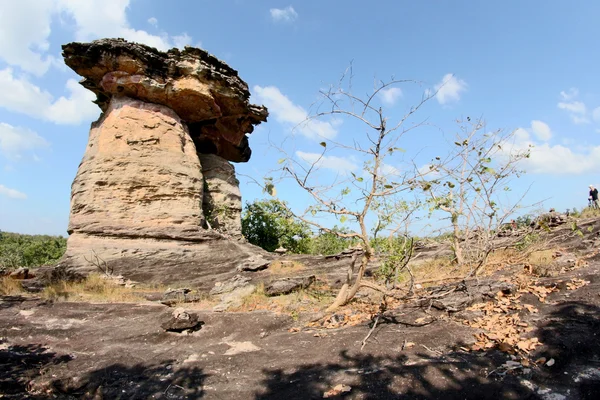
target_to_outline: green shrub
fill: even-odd
[[[23,267],[34,267],[55,262],[63,255],[66,249],[66,239],[61,236],[35,235],[28,235],[6,232],[0,232],[0,270],[8,270]]]
[[[311,234],[311,232],[307,224],[303,223],[293,216],[286,203],[276,199],[270,199],[268,200],[258,200],[251,203],[246,203],[246,207],[242,215],[242,233],[249,242],[271,252],[281,246],[293,253],[307,253]]]
[[[335,232],[344,233],[349,231],[345,228],[340,228],[335,225],[331,232],[322,232],[312,237],[309,242],[309,253],[315,255],[330,255],[337,254],[356,243],[350,238],[341,237],[335,234]]]

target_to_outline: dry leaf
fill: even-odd
[[[350,392],[352,388],[348,385],[338,384],[330,390],[326,392],[323,394],[323,398],[328,398],[336,396],[342,393],[346,393]]]

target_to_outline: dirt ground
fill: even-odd
[[[407,304],[393,311],[394,318],[381,318],[362,349],[363,341],[371,329],[369,322],[333,329],[309,327],[311,313],[295,317],[265,311],[220,313],[194,310],[203,322],[200,330],[184,333],[165,332],[160,324],[169,319],[173,309],[150,301],[137,304],[98,304],[78,302],[50,302],[31,296],[4,296],[0,302],[0,399],[298,399],[344,398],[353,399],[600,399],[600,256],[588,257],[588,264],[550,278],[532,278],[511,300],[519,326],[525,327],[522,340],[538,340],[533,348],[517,351],[503,349],[493,344],[474,350],[482,331],[472,322],[482,317],[483,306],[456,313],[441,312],[422,305]],[[486,309],[493,315],[503,315],[503,305],[491,302]],[[541,295],[535,291],[545,289],[549,292]],[[512,272],[504,271],[503,276],[510,276]]]

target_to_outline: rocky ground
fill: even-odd
[[[396,305],[378,317],[352,325],[343,324],[353,317],[348,309],[332,315],[288,315],[262,311],[240,313],[196,310],[200,322],[195,331],[167,332],[174,309],[153,301],[134,304],[98,304],[78,302],[50,302],[34,296],[3,297],[0,304],[0,398],[114,399],[290,399],[335,398],[370,399],[423,398],[432,399],[596,399],[600,390],[600,259],[591,238],[563,242],[581,248],[576,263],[566,262],[547,277],[534,276],[521,266],[510,267],[488,279],[435,287],[409,302]],[[482,296],[481,287],[490,288]]]

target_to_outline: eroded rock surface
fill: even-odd
[[[235,170],[233,165],[223,158],[212,154],[201,154],[200,158],[202,166],[202,172],[204,176],[203,201],[202,207],[207,221],[212,228],[237,237],[241,237],[241,223],[242,201],[239,183],[235,175]]]
[[[147,102],[167,106],[189,125],[192,136],[200,145],[201,152],[217,154],[231,161],[247,161],[251,155],[245,134],[253,132],[253,126],[265,121],[268,114],[265,107],[248,104],[250,94],[246,83],[239,78],[237,71],[203,50],[189,47],[182,51],[175,49],[163,52],[142,44],[131,43],[121,39],[104,39],[88,43],[70,43],[62,47],[66,64],[84,78],[82,85],[97,95],[97,103],[104,112],[108,111],[112,97],[127,96]]]
[[[87,43],[72,43],[62,46],[66,64],[83,77],[82,85],[97,94],[97,103],[104,113],[92,124],[87,148],[72,186],[71,209],[67,250],[61,264],[83,271],[110,269],[116,273],[141,282],[201,284],[210,287],[215,281],[231,278],[240,265],[266,264],[264,251],[241,242],[241,197],[234,169],[230,162],[247,162],[251,153],[246,134],[251,133],[254,126],[266,120],[267,108],[250,104],[248,87],[233,69],[202,50],[191,48],[161,52],[153,48],[117,39],[105,39]]]
[[[202,224],[203,214],[201,206],[203,190],[201,167],[194,144],[190,138],[185,125],[173,111],[166,107],[124,97],[112,99],[108,109],[100,119],[93,123],[86,151],[72,186],[71,209],[69,234],[101,234],[131,236],[138,236],[142,229],[146,236],[163,237],[162,228],[176,226],[198,229]]]

